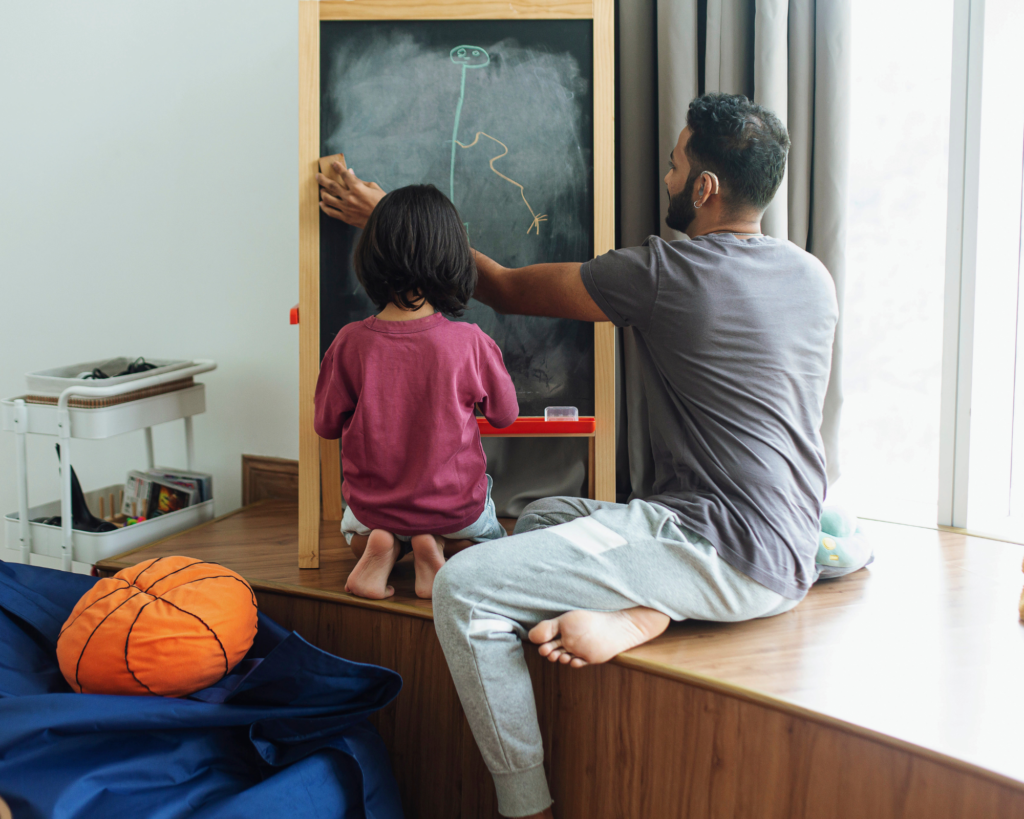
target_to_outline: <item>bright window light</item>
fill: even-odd
[[[862,517],[934,526],[937,513],[940,408],[953,0],[933,0],[925,9],[918,0],[859,0],[852,4],[852,111],[850,201],[844,328],[844,403],[840,454],[843,476],[829,495]]]

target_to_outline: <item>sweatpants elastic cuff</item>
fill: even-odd
[[[546,809],[553,803],[548,787],[544,766],[543,764],[525,770],[508,773],[492,773],[497,795],[499,813],[506,817],[519,817],[530,816]]]

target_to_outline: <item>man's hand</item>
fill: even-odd
[[[331,166],[341,179],[340,183],[320,173],[316,174],[321,196],[320,208],[327,215],[358,228],[363,228],[377,203],[386,193],[375,183],[367,183],[359,179],[351,169],[345,169],[340,162],[334,161]]]

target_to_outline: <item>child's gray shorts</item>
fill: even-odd
[[[485,506],[479,518],[471,525],[453,533],[433,532],[451,540],[470,540],[477,544],[507,536],[506,532],[498,521],[491,493],[493,482],[491,476],[487,475],[487,489]],[[360,522],[352,512],[350,508],[346,506],[341,523],[341,531],[350,546],[353,535],[369,536],[371,530]],[[409,552],[411,535],[394,535],[400,541],[402,557]]]

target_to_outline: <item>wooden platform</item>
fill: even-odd
[[[817,585],[797,610],[768,620],[728,625],[695,622],[673,625],[664,636],[601,667],[576,670],[550,665],[528,650],[558,818],[669,819],[674,817],[752,819],[1024,817],[1024,711],[1018,694],[1024,681],[1024,628],[1016,618],[1024,547],[925,529],[867,522],[878,555],[874,566],[847,578]],[[411,562],[396,567],[396,598],[381,602],[358,599],[341,591],[353,562],[334,522],[323,523],[320,570],[296,569],[297,507],[291,502],[263,501],[174,538],[99,564],[105,574],[158,555],[183,554],[223,563],[251,581],[263,611],[325,649],[357,661],[378,663],[398,670],[406,681],[402,695],[375,720],[391,752],[409,819],[496,817],[492,785],[470,734],[432,627],[430,604],[413,596]]]

